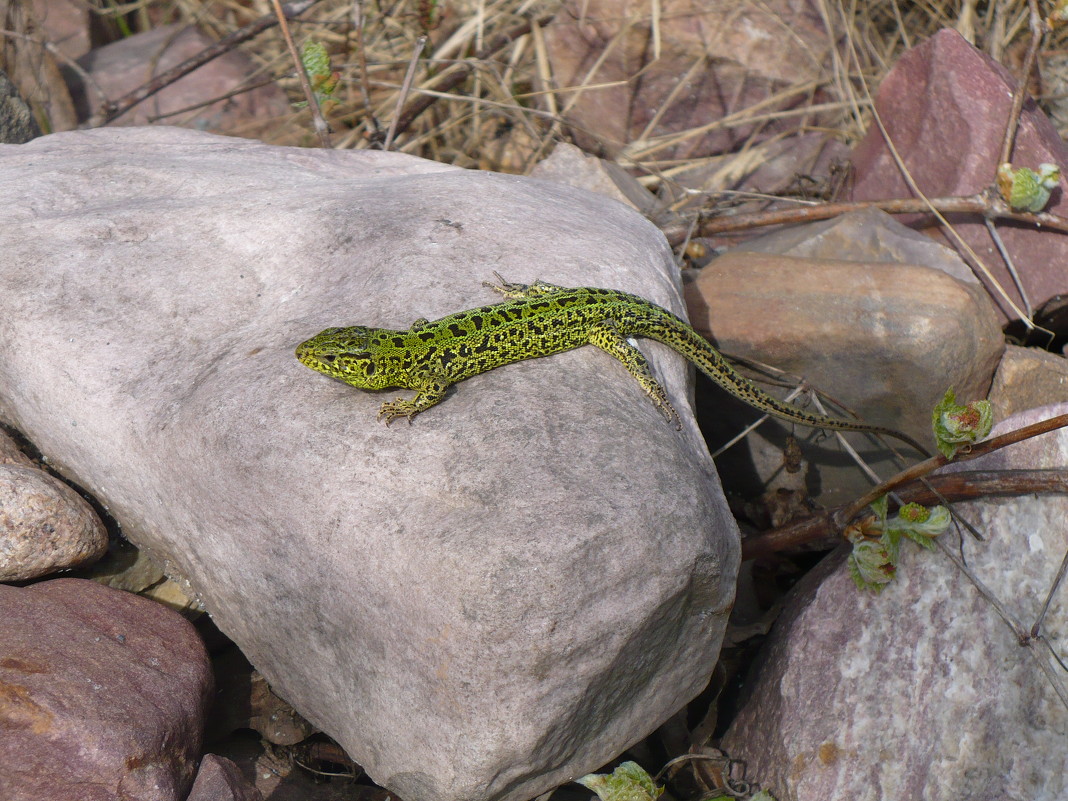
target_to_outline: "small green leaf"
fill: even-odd
[[[883,542],[872,540],[864,540],[853,544],[852,551],[847,561],[849,572],[858,588],[879,592],[893,579],[896,569]]]
[[[1049,201],[1052,190],[1059,184],[1060,172],[1058,165],[1047,163],[1040,164],[1038,174],[1025,166],[1014,170],[1011,164],[1005,163],[1000,165],[997,171],[997,184],[1002,196],[1013,210],[1034,213],[1042,211]]]
[[[340,81],[340,73],[331,70],[330,58],[324,45],[314,40],[307,40],[302,47],[301,54],[301,61],[307,75],[317,102],[321,107],[334,102],[332,96]],[[297,108],[303,108],[307,106],[307,101],[293,104]]]
[[[309,77],[313,79],[317,76],[327,75],[331,73],[329,56],[325,47],[322,43],[314,40],[307,40],[302,47],[301,58],[304,67]]]
[[[956,403],[954,390],[950,388],[932,413],[932,421],[935,438],[938,449],[948,460],[954,457],[960,445],[973,443],[985,437],[989,434],[993,421],[992,408],[988,401],[982,400],[972,402],[963,406]]]
[[[885,549],[889,564],[896,567],[899,560],[900,546],[902,532],[898,529],[887,528],[883,534],[879,541]]]
[[[951,523],[951,516],[947,507],[937,506],[929,509],[913,502],[902,507],[894,518],[888,522],[888,526],[893,530],[905,536],[917,544],[929,550],[934,550],[933,539],[945,531]]]
[[[886,495],[882,495],[869,506],[885,526],[888,510],[888,499]]]
[[[610,774],[589,774],[575,780],[595,793],[603,801],[656,801],[663,791],[664,787],[657,787],[650,775],[635,762],[629,761],[621,764]]]

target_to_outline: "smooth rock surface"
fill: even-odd
[[[783,228],[748,240],[733,248],[731,252],[757,252],[811,259],[901,264],[923,266],[938,269],[963,282],[974,284],[979,280],[955,251],[899,222],[894,216],[875,208],[864,208],[831,219]]]
[[[191,785],[198,761],[203,719],[211,693],[211,669],[203,644],[191,625],[177,614],[156,603],[85,580],[57,579],[19,588],[0,585],[0,797],[7,801],[182,801]]]
[[[10,464],[0,464],[0,581],[21,581],[93,562],[107,551],[108,535],[96,512],[76,491],[58,479],[36,468]]]
[[[1034,348],[1027,348],[1008,345],[996,371],[989,396],[993,408],[995,420],[1002,420],[1013,414],[1026,410],[1056,403],[1068,403],[1068,360],[1064,356]]]
[[[748,779],[758,781],[781,801],[888,801],[900,799],[951,801],[968,798],[995,798],[1007,801],[1057,801],[1068,795],[1068,711],[1036,662],[994,608],[941,552],[928,553],[906,542],[896,577],[880,595],[857,591],[841,559],[831,556],[797,586],[761,655],[761,665],[748,700],[721,743],[732,757],[748,761]],[[1027,632],[1035,622],[1068,546],[1068,498],[1052,494],[961,503],[955,508],[989,539],[981,544],[966,535],[962,545],[952,530],[942,536]],[[965,462],[960,469],[1064,468],[1068,463],[1068,433],[1061,430],[993,454],[997,459]],[[1068,658],[1068,600],[1061,586],[1041,628],[1062,661]],[[1002,422],[999,432],[1065,412],[1064,406],[1035,410]],[[1064,686],[1065,673],[1039,645],[1034,651]]]
[[[894,427],[931,448],[930,412],[951,385],[961,400],[985,397],[1004,344],[994,311],[981,288],[960,281],[939,270],[915,265],[804,258],[738,251],[711,261],[686,287],[687,306],[694,328],[711,338],[724,353],[767,364],[799,377],[853,409],[863,422]],[[781,471],[785,435],[792,429],[805,445],[805,454],[819,472],[807,477],[811,493],[827,506],[848,502],[870,485],[835,439],[808,428],[770,420],[761,425],[752,441],[757,471],[765,480]],[[859,434],[845,435],[885,478],[894,472],[886,450]],[[759,415],[747,408],[740,408],[724,395],[718,402],[731,436]],[[902,444],[900,450],[915,459],[913,450]]]
[[[186,801],[262,801],[263,796],[255,786],[246,781],[236,764],[231,760],[212,754],[207,754],[202,761],[192,788]]]
[[[716,658],[737,571],[738,538],[705,446],[687,413],[685,361],[657,345],[645,349],[686,421],[682,433],[667,424],[619,364],[593,347],[509,366],[468,380],[412,425],[377,423],[378,406],[403,392],[365,393],[312,372],[295,361],[293,347],[325,327],[358,323],[396,327],[497,300],[482,284],[495,269],[511,280],[620,287],[682,311],[671,255],[657,230],[619,203],[551,183],[460,170],[392,153],[287,149],[173,129],[105,129],[47,137],[17,148],[0,148],[0,192],[14,200],[0,210],[0,316],[8,327],[0,345],[0,412],[109,508],[130,538],[191,581],[216,621],[284,699],[341,743],[375,780],[410,801],[526,799],[601,765],[647,733],[703,688]]]
[[[1016,82],[1006,69],[965,41],[955,30],[945,29],[903,55],[881,84],[874,103],[898,153],[922,192],[931,198],[973,194],[993,185],[1003,136]],[[1002,223],[997,227],[1027,290],[1032,307],[1039,307],[1052,296],[1066,292],[1063,264],[1068,260],[1068,236],[1014,223]],[[855,149],[852,161],[855,167],[852,200],[869,200],[913,196],[877,126],[873,126]],[[1068,148],[1049,119],[1028,98],[1023,109],[1012,158],[1014,165],[1036,169],[1041,162],[1068,165]],[[953,218],[954,228],[979,255],[1012,301],[1019,305],[1023,301],[981,218]],[[1063,176],[1060,191],[1055,193],[1046,211],[1063,216],[1068,215],[1068,184]],[[1018,316],[995,290],[990,295],[1005,320]]]

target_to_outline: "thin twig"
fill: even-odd
[[[1060,415],[1055,417],[1006,433],[957,452],[952,461],[958,463],[969,461],[1029,438],[1068,426],[1068,415]],[[839,520],[843,526],[865,508],[881,496],[899,487],[903,484],[928,475],[951,461],[944,456],[939,455],[912,466],[870,491],[846,508]]]
[[[370,94],[370,82],[366,49],[365,30],[365,16],[363,8],[363,0],[354,0],[352,13],[354,22],[359,73],[360,78],[359,82],[361,95],[364,104],[365,114],[365,134],[369,142],[373,141],[374,137],[380,133],[380,125],[374,111]]]
[[[858,201],[807,205],[802,208],[779,209],[756,213],[710,217],[700,222],[696,236],[705,237],[727,232],[740,231],[765,226],[822,220],[865,208],[877,208],[891,214],[929,213],[932,207],[945,214],[969,213],[995,219],[1008,219],[1031,224],[1037,227],[1068,233],[1068,218],[1044,212],[1035,214],[1012,211],[1004,201],[985,192],[969,196],[960,196],[928,199],[904,198],[873,201]],[[673,247],[678,245],[686,234],[688,227],[684,222],[661,229]]]
[[[905,497],[904,486],[928,476],[933,471],[947,464],[949,460],[940,455],[914,465],[879,485],[849,505],[802,521],[797,521],[748,539],[743,545],[743,558],[757,558],[788,547],[794,547],[825,536],[830,532],[841,532],[844,526],[882,495],[895,491]],[[960,451],[954,459],[954,463],[969,461],[1015,443],[1068,425],[1068,415],[1061,415],[1007,433],[975,445],[968,452]],[[958,490],[951,485],[945,490],[947,476],[937,476],[929,478],[935,491],[951,501],[957,499]],[[986,482],[991,494],[996,494],[993,486]],[[918,489],[914,492],[932,492],[926,489]],[[1014,490],[1007,494],[1020,494]],[[1058,488],[1045,491],[1060,491]]]
[[[428,40],[428,36],[424,34],[417,39],[396,103],[396,108],[383,145],[383,150],[389,151],[398,129],[398,122],[400,118],[400,112],[410,92],[419,58],[423,51]]]
[[[1037,0],[1028,0],[1030,39],[1018,85],[1013,95],[1013,102],[1007,122],[998,163],[995,168],[1000,164],[1010,162],[1023,105],[1028,94],[1027,85],[1042,38],[1046,30],[1046,24],[1039,12]]]
[[[93,76],[88,72],[74,59],[66,55],[53,43],[46,39],[40,39],[26,34],[0,28],[0,35],[21,39],[44,48],[47,52],[70,68],[98,98],[100,103],[107,103],[106,95]]]
[[[960,502],[983,498],[1055,493],[1068,494],[1068,471],[1061,469],[977,471],[963,471],[927,477],[930,487],[918,482],[912,482],[897,489],[896,493],[901,503],[913,502],[925,505]],[[743,543],[743,560],[762,558],[779,551],[801,547],[811,542],[825,539],[830,531],[834,531],[846,506],[825,510],[813,516],[786,524],[775,529],[746,539]]]
[[[1068,570],[1068,551],[1066,551],[1058,572],[1048,591],[1046,599],[1038,616],[1030,631],[1031,638],[1038,638],[1041,633],[1042,624],[1058,589],[1063,581]]]
[[[327,149],[331,147],[329,137],[330,128],[322,114],[318,101],[309,79],[300,54],[293,39],[286,19],[286,15],[280,0],[271,0],[286,46],[295,65],[297,75],[309,109],[312,115],[314,126],[322,147]]]
[[[1015,262],[998,231],[997,227],[991,219],[985,217],[984,222],[989,234],[1005,264],[1015,287],[1021,298],[1026,315],[1029,319],[1033,317],[1033,309],[1026,288],[1016,267]]]
[[[200,110],[215,103],[243,95],[269,85],[275,84],[277,79],[273,77],[269,77],[256,82],[190,105],[163,113],[146,115],[147,122],[153,123]]]
[[[552,20],[554,15],[548,15],[532,20],[527,20],[495,38],[482,50],[475,54],[472,59],[457,64],[451,71],[447,70],[439,75],[430,85],[423,87],[440,92],[445,92],[463,82],[477,66],[479,62],[489,58],[521,36],[530,33],[533,24],[543,25]],[[403,112],[395,117],[395,129],[398,134],[407,130],[415,120],[435,102],[436,97],[424,94],[413,100]]]

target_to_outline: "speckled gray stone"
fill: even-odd
[[[101,557],[107,551],[108,539],[106,530],[91,506],[70,487],[58,479],[36,468],[13,464],[0,464],[0,581],[20,581],[87,564]]]

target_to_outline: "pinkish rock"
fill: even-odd
[[[867,801],[987,799],[1002,801],[1057,801],[1068,797],[1068,711],[1054,683],[1064,686],[1065,670],[1039,642],[1027,648],[995,607],[941,551],[929,552],[903,541],[897,575],[881,593],[858,591],[840,557],[832,555],[796,587],[762,652],[748,696],[720,745],[734,758],[747,762],[746,780],[759,782],[780,801]],[[956,511],[986,535],[983,543],[949,530],[940,537],[959,555],[1024,634],[1037,622],[1068,545],[1068,498],[1047,494],[957,503]],[[1063,428],[959,466],[963,469],[1063,469],[1068,462],[1068,433]],[[1040,630],[1063,661],[1068,630],[1068,598],[1063,587],[1053,596]],[[1018,415],[998,427],[1004,431],[1067,411],[1064,404]]]
[[[11,464],[0,464],[0,581],[21,581],[93,562],[106,552],[108,543],[107,532],[92,507],[67,484],[37,468]]]
[[[955,31],[946,29],[903,55],[881,85],[874,104],[896,148],[919,188],[929,197],[971,195],[992,185],[1016,82],[1006,69],[970,45]],[[1068,238],[1064,235],[1015,224],[997,226],[1014,262],[1034,308],[1053,296],[1068,291],[1063,265],[1068,261]],[[873,126],[854,151],[855,180],[852,195],[855,201],[913,196],[877,127]],[[1030,99],[1025,103],[1012,158],[1014,165],[1035,168],[1044,161],[1068,166],[1068,149],[1049,120]],[[1005,292],[1020,306],[1023,302],[981,219],[953,219],[955,229],[986,263]],[[1047,210],[1068,217],[1068,201],[1062,185]],[[1005,320],[1018,316],[995,290],[990,293]]]
[[[1055,403],[1068,403],[1068,358],[1036,348],[1027,348],[1009,345],[998,366],[988,398],[993,406],[995,420],[1002,420],[1010,415]]]
[[[6,801],[177,801],[184,799],[197,768],[203,719],[212,683],[210,666],[202,642],[189,622],[161,605],[82,579],[58,579],[20,588],[0,585],[0,797]]]
[[[262,801],[263,796],[257,788],[246,780],[237,766],[233,761],[210,753],[204,757],[189,795],[186,801]]]
[[[241,87],[255,67],[246,56],[238,51],[232,51],[209,62],[153,95],[110,124],[127,126],[154,123],[191,127],[222,133],[240,130],[241,135],[255,136],[254,120],[262,121],[264,128],[290,109],[284,93],[273,83],[223,100],[209,102]],[[196,28],[171,25],[152,29],[90,51],[78,61],[110,100],[116,100],[158,75],[190,58],[215,42]],[[84,86],[76,75],[67,74],[81,118],[85,119],[97,111],[100,100],[93,88]],[[176,115],[171,113],[191,108],[195,110]]]
[[[75,0],[33,0],[32,7],[35,19],[40,25],[44,35],[66,58],[77,59],[86,53],[91,49],[90,18],[90,7]]]
[[[776,0],[760,4],[709,3],[698,0],[665,0],[658,4],[660,54],[654,52],[651,7],[645,2],[607,0],[571,1],[546,29],[545,40],[565,116],[575,127],[575,138],[585,150],[615,153],[629,143],[663,137],[713,124],[727,115],[764,102],[790,85],[817,83],[821,78],[829,51],[829,38],[816,3]],[[757,123],[734,127],[716,126],[654,151],[657,159],[695,158],[726,150],[752,136]],[[798,117],[787,117],[784,121],[759,122],[762,138],[798,128]],[[807,90],[761,108],[768,112],[799,106],[813,99]],[[816,114],[805,118],[811,124]]]
[[[28,467],[36,467],[33,461],[23,453],[16,443],[0,429],[0,464],[13,464]]]

